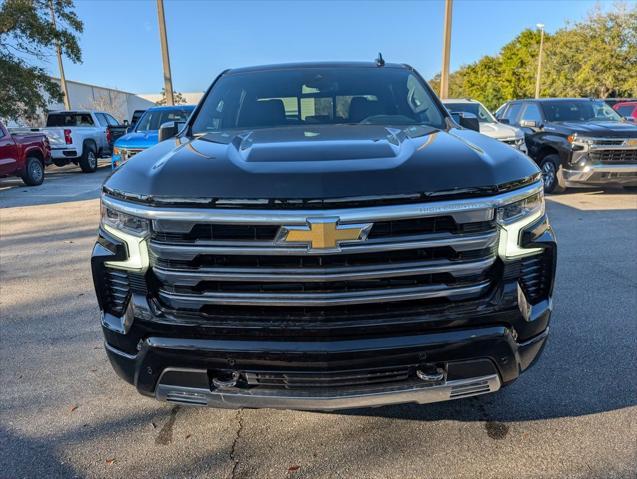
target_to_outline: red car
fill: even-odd
[[[624,101],[626,102],[621,102],[614,104],[613,108],[617,113],[623,117],[627,118],[631,118],[635,121],[637,121],[637,101]]]
[[[2,122],[0,122],[0,178],[10,176],[20,176],[27,186],[36,186],[43,183],[45,166],[51,163],[51,151],[48,139],[45,135],[32,133],[22,134],[12,134],[7,130]]]

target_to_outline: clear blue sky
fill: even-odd
[[[373,60],[380,50],[387,61],[410,63],[428,79],[440,70],[444,4],[443,0],[396,1],[386,0],[364,1],[213,1],[165,0],[168,36],[174,86],[177,91],[190,92],[205,90],[217,74],[225,68],[292,61],[339,60]],[[84,23],[84,32],[81,37],[84,63],[79,66],[65,60],[66,75],[68,79],[118,88],[137,93],[156,93],[162,89],[163,79],[155,0],[114,1],[76,0],[77,13]],[[452,70],[488,54],[494,54],[523,29],[544,23],[548,32],[564,27],[565,22],[581,20],[598,2],[586,0],[454,0],[451,63]],[[47,69],[57,77],[57,65],[52,57]],[[605,9],[612,5],[608,2],[601,2]]]

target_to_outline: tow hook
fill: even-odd
[[[212,382],[215,388],[228,388],[235,387],[239,379],[240,375],[238,371],[233,371],[228,375],[224,375],[220,377],[213,377]]]
[[[430,383],[437,383],[445,381],[446,374],[444,369],[433,365],[424,365],[419,367],[416,371],[416,376],[421,380]]]

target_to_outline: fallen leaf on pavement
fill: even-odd
[[[78,409],[79,406],[77,405],[73,405],[69,407],[69,411],[72,412],[73,412]]]
[[[186,440],[190,438],[192,435],[191,434],[187,434],[185,437]]]
[[[107,459],[106,460],[106,464],[108,465],[112,465],[115,461],[115,457]]]
[[[296,465],[292,466],[291,465],[288,469],[288,472],[295,472],[299,470],[300,468],[300,466]]]

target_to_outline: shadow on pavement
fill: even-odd
[[[0,208],[6,208],[53,204],[99,198],[102,184],[111,172],[110,160],[100,160],[98,170],[93,173],[83,173],[75,164],[59,168],[55,166],[47,167],[43,184],[39,186],[31,187],[24,185],[21,179],[12,177],[0,179]]]

